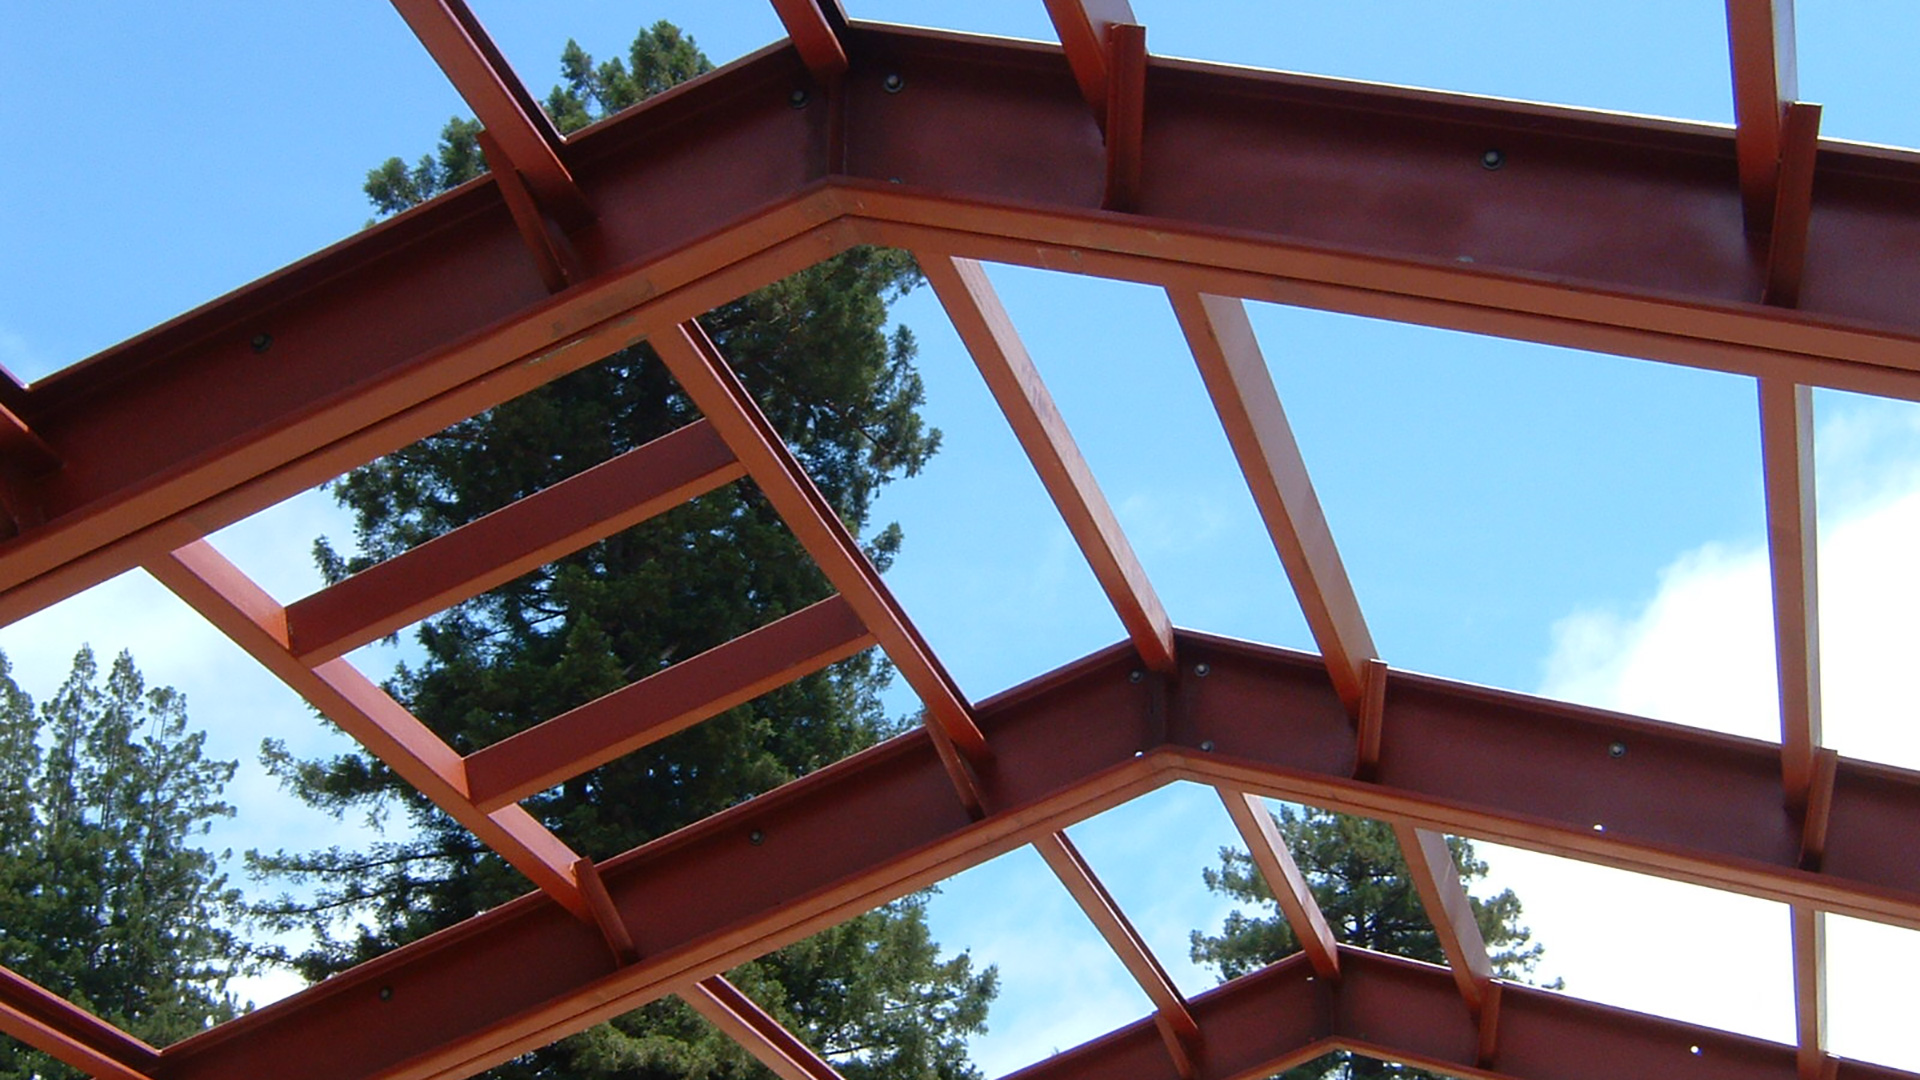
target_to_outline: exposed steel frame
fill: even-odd
[[[563,140],[462,0],[395,0],[396,7],[481,120],[490,175],[32,387],[0,386],[1,619],[15,619],[136,565],[146,569],[529,878],[532,894],[178,1045],[155,1049],[0,968],[0,1029],[100,1077],[459,1077],[666,994],[677,994],[786,1080],[838,1080],[832,1065],[720,977],[726,968],[1022,844],[1033,844],[1155,1004],[1154,1016],[1021,1072],[1029,1080],[1113,1075],[1238,1080],[1344,1048],[1469,1075],[1528,1078],[1675,1072],[1709,1077],[1909,1076],[1832,1056],[1825,1046],[1824,916],[1828,910],[1920,929],[1920,776],[1821,748],[1811,386],[1920,399],[1920,155],[1820,141],[1819,107],[1798,101],[1790,0],[1727,0],[1736,131],[1151,58],[1127,0],[1046,0],[1060,48],[854,23],[830,0],[771,0],[791,39]],[[1758,388],[1783,736],[1767,744],[1389,670],[1376,649],[1244,308],[1243,297],[1306,305],[1751,374]],[[863,242],[912,249],[1129,634],[1128,641],[982,703],[967,700],[695,319],[734,296]],[[464,757],[342,658],[349,650],[722,485],[756,483],[836,589],[837,595]],[[1315,657],[1175,630],[977,261],[983,258],[1163,285],[1321,653]],[[203,539],[235,519],[645,337],[706,418],[310,596],[284,605],[249,580]],[[1789,903],[1798,1043],[1790,1049],[1496,980],[1445,838],[1460,833]],[[605,863],[567,850],[517,800],[876,644],[926,704],[925,727]],[[1301,954],[1190,1000],[1180,993],[1063,831],[1072,822],[1177,779],[1214,785],[1303,946]],[[1446,970],[1341,946],[1259,800],[1280,797],[1390,820],[1449,961]]]

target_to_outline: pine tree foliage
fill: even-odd
[[[194,845],[214,820],[234,813],[221,797],[237,763],[206,759],[203,733],[189,732],[184,699],[170,688],[148,688],[126,652],[102,675],[91,651],[82,648],[64,685],[38,708],[13,680],[4,655],[0,659],[0,761],[9,782],[0,791],[0,963],[150,1042],[162,1046],[235,1014],[235,1002],[227,988],[245,956],[231,929],[239,908],[239,891],[228,888],[216,856]],[[77,1072],[17,1043],[0,1038],[0,1080],[79,1076]]]
[[[397,673],[389,688],[453,747],[467,753],[829,596],[829,585],[755,487],[744,480],[714,492],[455,608],[418,628],[423,657]],[[706,315],[703,324],[843,520],[883,568],[901,543],[897,527],[869,528],[869,505],[882,484],[917,472],[937,448],[938,432],[923,426],[912,335],[886,327],[888,304],[920,281],[905,253],[858,248]],[[699,416],[650,349],[642,344],[352,472],[332,489],[356,519],[352,551],[316,546],[323,571],[336,580],[695,420]],[[272,927],[313,933],[316,946],[288,960],[316,979],[527,892],[525,879],[364,754],[307,762],[270,743],[267,762],[302,799],[328,810],[406,824],[372,849],[255,855],[255,867],[300,889],[262,911]],[[525,806],[577,851],[604,859],[853,753],[898,729],[879,706],[889,669],[869,655],[842,663],[527,800]],[[996,977],[963,954],[944,958],[927,933],[923,898],[906,898],[733,971],[740,986],[855,1080],[955,1080],[973,1075],[963,1036],[982,1027]],[[678,1001],[666,1000],[497,1070],[503,1076],[746,1078],[765,1072]],[[598,63],[570,41],[547,108],[563,130],[574,130],[710,68],[690,37],[662,22],[640,33],[627,59]],[[392,212],[477,176],[483,167],[469,120],[446,126],[438,151],[410,167],[396,158],[371,171],[366,192],[381,212]]]
[[[1276,824],[1336,937],[1341,943],[1419,960],[1446,964],[1444,950],[1411,880],[1391,826],[1384,821],[1344,815],[1313,808],[1283,805],[1275,816]],[[1246,851],[1223,847],[1219,866],[1203,872],[1208,889],[1255,908],[1231,910],[1218,934],[1191,933],[1191,958],[1216,970],[1223,981],[1246,974],[1299,951],[1299,942]],[[1487,945],[1496,976],[1523,980],[1535,970],[1544,949],[1521,922],[1521,902],[1510,888],[1490,897],[1472,896],[1472,888],[1489,870],[1466,839],[1450,836],[1448,843],[1469,893],[1473,911]],[[1429,1076],[1422,1071],[1341,1052],[1283,1073],[1285,1080],[1354,1079]]]

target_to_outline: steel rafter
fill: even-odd
[[[616,967],[599,932],[551,901],[534,894],[354,969],[285,1001],[168,1048],[166,1076],[179,1080],[253,1076],[459,1076],[585,1027],[980,862],[1174,780],[1185,779],[1363,814],[1905,925],[1920,926],[1920,869],[1902,855],[1920,843],[1920,774],[1841,759],[1825,869],[1800,869],[1796,829],[1779,804],[1778,746],[1403,673],[1394,674],[1378,783],[1350,778],[1355,733],[1314,656],[1183,633],[1180,652],[1210,666],[1206,678],[1135,680],[1130,646],[1117,646],[979,705],[978,716],[1001,761],[981,782],[993,812],[976,821],[957,802],[929,729],[902,736],[600,866],[608,893],[633,935],[639,962]],[[1499,1046],[1514,1046],[1512,987],[1508,988]],[[1449,977],[1442,973],[1454,1016],[1478,1034]]]
[[[1207,1080],[1268,1073],[1340,1047],[1453,1072],[1529,1080],[1678,1070],[1704,1076],[1909,1077],[1826,1052],[1825,912],[1920,926],[1920,776],[1821,748],[1810,386],[1920,399],[1920,155],[1820,140],[1820,107],[1797,101],[1791,0],[1727,0],[1737,130],[1151,58],[1126,0],[1047,0],[1062,48],[849,22],[836,0],[772,0],[792,38],[564,141],[462,0],[393,0],[486,127],[480,142],[493,174],[30,388],[0,385],[0,500],[14,533],[0,543],[0,621],[8,621],[139,564],[537,884],[540,891],[166,1050],[156,1050],[0,968],[0,1028],[82,1068],[124,1080],[462,1075],[673,992],[788,1080],[839,1080],[833,1067],[719,976],[727,967],[1026,842],[1038,848],[1155,1003],[1155,1016],[1022,1072],[1030,1080],[1123,1074]],[[1741,372],[1758,377],[1782,720],[1781,743],[1761,743],[1387,670],[1375,650],[1239,298],[1279,301]],[[968,701],[694,319],[711,307],[850,246],[878,241],[914,250],[1132,639],[978,706]],[[743,475],[760,487],[839,594],[463,758],[340,657],[350,649]],[[1317,658],[1174,630],[975,260],[986,258],[1164,285],[1323,654]],[[707,418],[284,608],[204,542],[214,528],[646,337]],[[1469,835],[1779,900],[1790,905],[1797,1046],[1789,1049],[1511,985],[1495,978],[1444,834]],[[927,704],[926,727],[603,864],[574,854],[515,801],[877,643]],[[1176,989],[1061,830],[1094,812],[1179,778],[1217,787],[1305,953],[1189,1001]],[[1259,800],[1268,795],[1391,821],[1451,971],[1340,947]]]
[[[866,123],[844,125],[844,170],[831,171],[826,108],[792,108],[787,90],[805,72],[791,52],[771,50],[680,88],[570,141],[576,178],[601,216],[574,236],[586,279],[555,297],[545,289],[494,184],[466,187],[27,390],[15,413],[66,465],[30,485],[46,521],[0,546],[0,614],[13,619],[321,480],[858,241],[1048,266],[1610,351],[1895,396],[1920,398],[1920,316],[1907,301],[1920,274],[1920,159],[1909,153],[1821,143],[1822,184],[1796,309],[1760,305],[1764,272],[1747,257],[1729,134],[1719,129],[1154,59],[1138,213],[1102,214],[1105,156],[1086,147],[1084,106],[1051,73],[1059,54],[1039,47],[856,25],[843,99]],[[1406,201],[1414,174],[1434,214],[1413,221],[1367,208]],[[880,85],[883,71],[908,72],[912,89],[891,95]],[[1495,144],[1510,164],[1491,174],[1476,163]],[[132,422],[156,412],[179,418],[166,426]],[[689,127],[694,112],[730,122]]]

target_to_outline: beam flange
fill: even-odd
[[[1171,621],[984,270],[976,261],[929,254],[918,257],[922,268],[1003,413],[1147,667],[1168,675],[1177,670]]]
[[[719,433],[831,583],[857,613],[927,709],[929,722],[938,723],[962,755],[977,766],[992,761],[992,753],[976,724],[969,703],[904,612],[847,529],[697,323],[689,322],[649,339],[680,385]]]

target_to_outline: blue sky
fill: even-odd
[[[1377,639],[1394,665],[1766,736],[1773,725],[1754,392],[1743,378],[1259,304],[1253,319]],[[12,32],[0,37],[0,131],[23,164],[0,175],[0,362],[26,378],[45,374],[354,232],[371,214],[358,188],[367,168],[390,155],[419,156],[463,105],[387,4],[118,4],[79,9],[7,5]],[[1177,623],[1302,648],[1312,644],[1233,465],[1163,295],[1138,286],[994,267],[1000,292]],[[1294,5],[1134,1],[1156,53],[1726,123],[1732,116],[1719,0],[1570,3],[1410,0]],[[1114,619],[928,291],[896,310],[920,337],[930,417],[947,439],[927,474],[884,495],[877,520],[901,520],[908,546],[889,580],[970,695],[979,698],[1120,637]],[[1787,1039],[1785,909],[1521,854],[1495,855],[1496,876],[1518,888],[1569,992]],[[1823,392],[1818,398],[1830,741],[1844,752],[1920,768],[1919,716],[1880,674],[1916,633],[1920,582],[1892,571],[1920,528],[1920,420],[1913,409]],[[995,1074],[1144,1013],[1143,1000],[1030,853],[1015,853],[950,885],[934,908],[941,939],[1002,964],[1008,987],[977,1052]],[[136,574],[0,633],[24,683],[44,692],[83,638],[108,651],[130,644],[151,679],[184,687],[223,755],[248,758],[263,733],[328,745],[296,700]],[[1197,878],[1231,830],[1210,792],[1177,788],[1079,827],[1073,834],[1181,983],[1196,991],[1212,980],[1184,963],[1185,931],[1222,913]],[[1920,5],[1882,0],[1825,0],[1799,6],[1801,96],[1823,104],[1826,135],[1918,147]],[[720,63],[782,36],[766,3],[473,2],[525,80],[543,94],[568,35],[601,58],[622,54],[637,25],[674,19]],[[1834,1041],[1839,1051],[1920,1069],[1868,1008],[1889,993],[1898,957],[1920,964],[1919,934],[1835,922]],[[221,543],[285,601],[314,586],[305,553],[313,535],[346,531],[323,498],[305,497],[229,531]],[[862,0],[853,15],[1046,39],[1052,34],[1039,0],[959,5]],[[234,793],[250,813],[220,841],[240,847],[302,841],[324,830],[253,771]],[[1664,990],[1638,985],[1654,963],[1674,971]]]

